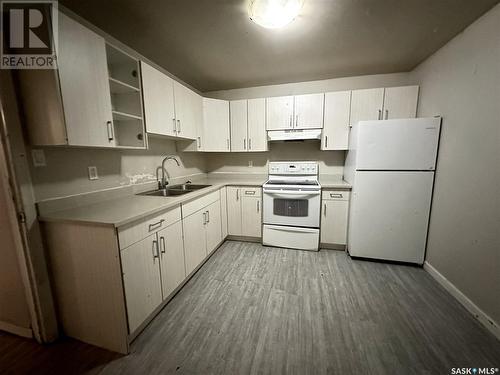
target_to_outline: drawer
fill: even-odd
[[[260,197],[261,195],[261,188],[259,187],[240,187],[241,196],[243,197],[245,196]]]
[[[325,200],[343,200],[348,201],[350,196],[350,191],[346,190],[323,190],[322,193],[322,199]]]
[[[118,234],[120,249],[123,249],[166,227],[180,220],[181,220],[181,210],[180,205],[176,207],[162,212],[158,214],[155,214],[147,218],[118,228]]]
[[[208,194],[189,202],[182,205],[182,217],[184,218],[206,207],[212,203],[220,199],[220,191],[218,190]]]

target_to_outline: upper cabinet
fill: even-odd
[[[358,90],[352,91],[352,95],[350,121],[351,126],[359,121],[368,120],[396,119],[399,118],[414,118],[416,114],[419,86],[404,86],[402,87],[381,88]]]
[[[58,68],[57,72],[49,71],[33,71],[19,72],[19,88],[31,145],[58,145],[131,148],[145,148],[144,130],[138,61],[106,43],[103,38],[62,13],[59,13],[59,43],[56,51]]]
[[[267,109],[266,114],[267,130],[307,129],[312,128],[323,128],[324,93],[319,94],[313,94],[267,98]]]
[[[230,152],[230,135],[229,112],[229,101],[207,98],[203,98],[203,130],[201,138],[199,141],[199,147],[201,151],[216,152]]]
[[[338,91],[338,92],[325,93],[324,126],[322,134],[321,146],[321,150],[344,150],[348,149],[349,123],[351,104],[351,91]]]
[[[241,100],[230,101],[231,148],[231,151],[240,152],[267,151],[266,118],[266,113],[265,111],[266,105],[264,97],[259,99]]]
[[[175,112],[177,125],[177,136],[182,138],[191,139],[196,139],[198,135],[198,129],[200,129],[203,121],[203,116],[202,97],[198,94],[176,81],[174,84]]]

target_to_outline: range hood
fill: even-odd
[[[309,140],[321,140],[321,129],[317,129],[301,129],[279,130],[271,130],[267,132],[269,141],[286,141]]]

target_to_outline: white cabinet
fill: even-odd
[[[182,227],[181,221],[179,221],[158,232],[157,236],[159,245],[160,265],[163,301],[182,283],[186,276]]]
[[[170,136],[176,136],[176,131],[177,127],[176,120],[174,100],[174,81],[165,74],[145,63],[141,62],[142,81],[144,104],[146,129],[148,133]]]
[[[350,125],[353,125],[359,121],[368,120],[377,120],[381,119],[383,107],[384,93],[384,88],[375,88],[373,89],[353,90],[352,93],[351,102]]]
[[[324,128],[323,126],[324,93],[319,94],[315,94],[299,95],[294,97],[294,129]]]
[[[257,237],[261,237],[262,215],[262,205],[261,188],[251,187],[239,187],[229,186],[227,189],[227,204],[228,226],[228,234],[234,236]]]
[[[229,113],[229,101],[207,98],[203,98],[203,134],[201,138],[201,151],[218,152],[230,152],[230,136]]]
[[[201,128],[203,118],[202,97],[188,88],[177,82],[174,82],[175,116],[176,114],[177,130],[176,135],[181,138],[190,139],[196,139],[198,135],[198,129]]]
[[[351,104],[351,91],[339,91],[337,92],[330,92],[325,94],[324,123],[321,144],[321,150],[348,150],[348,140],[350,127],[349,123]]]
[[[103,38],[62,13],[59,13],[59,40],[57,54],[57,61],[60,87],[66,127],[68,145],[83,146],[114,147],[115,143],[112,126],[112,114],[110,90],[108,77],[105,42]]]
[[[383,118],[386,119],[411,118],[415,118],[416,116],[417,104],[418,100],[419,86],[403,86],[401,87],[395,87],[385,88]]]
[[[221,228],[222,240],[226,238],[228,234],[228,227],[227,206],[227,202],[226,187],[224,187],[220,189],[221,211]]]
[[[121,251],[122,270],[128,316],[129,331],[133,333],[162,302],[162,296],[159,264],[160,260],[159,255],[159,244],[155,233]]]
[[[322,192],[322,207],[321,230],[321,244],[332,245],[338,245],[345,246],[347,242],[347,229],[349,205],[349,198],[350,192],[343,190],[326,190]]]
[[[230,101],[231,145],[231,151],[238,152],[267,151],[266,116],[266,109],[265,98],[260,99],[240,100]]]
[[[267,130],[280,130],[289,129],[293,128],[293,114],[294,96],[285,96],[283,97],[272,97],[266,99],[267,106],[266,113],[266,126]]]
[[[248,99],[248,151],[253,152],[264,151],[268,151],[268,145],[266,129],[266,98]]]
[[[220,200],[219,200],[209,205],[206,209],[206,222],[205,226],[206,242],[206,257],[221,243],[222,239],[221,207]]]

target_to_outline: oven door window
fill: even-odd
[[[275,198],[273,201],[273,214],[277,216],[294,217],[308,217],[308,205],[309,201],[304,199],[283,199]]]

